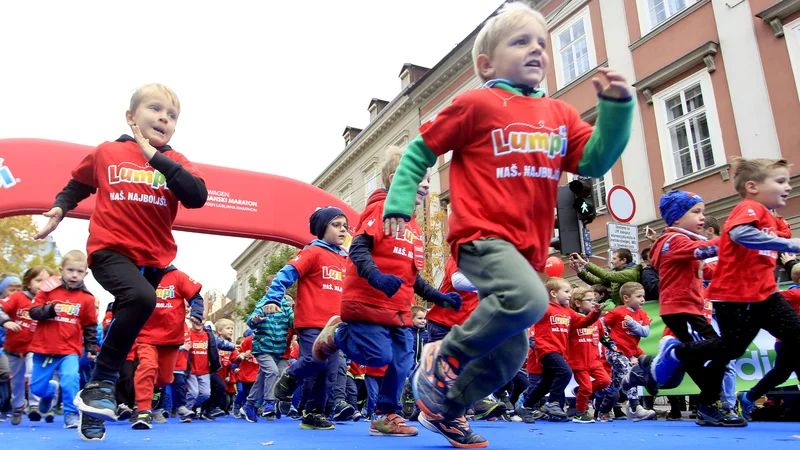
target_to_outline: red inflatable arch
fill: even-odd
[[[173,229],[184,231],[274,241],[301,247],[314,239],[309,230],[308,219],[317,207],[336,206],[344,210],[351,225],[357,223],[359,214],[336,197],[312,185],[280,176],[201,164],[196,164],[204,174],[210,197],[203,208],[192,210],[180,208]],[[0,218],[15,215],[40,214],[50,209],[57,194],[70,179],[70,172],[93,147],[84,145],[39,139],[0,139]],[[93,195],[66,216],[88,219],[93,211],[95,203]]]

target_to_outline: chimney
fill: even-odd
[[[345,146],[348,146],[362,130],[354,127],[348,126],[347,126],[343,134],[343,137],[345,141]]]
[[[375,98],[372,99],[369,105],[368,110],[370,114],[370,122],[372,122],[378,115],[388,104],[389,102]]]
[[[408,63],[404,64],[399,76],[401,80],[401,90],[414,83],[420,79],[430,69]]]

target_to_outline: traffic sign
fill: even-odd
[[[633,218],[636,211],[636,202],[631,192],[625,186],[619,185],[615,185],[608,191],[607,198],[607,205],[610,215],[617,221],[623,223],[629,223]]]
[[[607,223],[608,255],[609,261],[615,252],[621,249],[626,249],[630,250],[634,258],[634,263],[638,263],[639,259],[638,251],[639,247],[638,228],[636,225],[609,222]]]

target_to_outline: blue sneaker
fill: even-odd
[[[429,420],[440,421],[445,420],[447,393],[456,380],[460,369],[458,362],[453,358],[443,356],[440,352],[442,340],[424,345],[421,360],[412,380],[412,387],[415,395],[417,405],[424,412]]]
[[[85,441],[103,441],[105,434],[105,427],[103,421],[82,413],[79,413],[79,422],[78,435]]]
[[[273,421],[276,420],[277,416],[276,408],[274,402],[266,402],[263,407],[262,417],[269,421]]]
[[[737,411],[741,417],[748,421],[748,422],[752,420],[751,415],[755,407],[755,402],[750,401],[747,397],[747,392],[745,391],[743,392],[738,392],[736,396],[738,403]]]
[[[115,422],[117,419],[117,406],[115,396],[115,384],[105,381],[91,381],[85,385],[84,389],[78,392],[73,402],[81,412],[101,420]]]
[[[699,405],[697,413],[696,424],[700,426],[721,427],[746,427],[749,423],[743,418],[738,416],[731,412],[722,410],[715,405]]]
[[[69,412],[64,415],[64,428],[71,429],[78,428],[80,420],[78,415],[80,414]]]
[[[55,392],[53,396],[48,398],[40,398],[39,409],[42,414],[46,414],[49,413],[53,406],[54,399],[58,399],[58,393],[60,386],[58,382],[54,380],[50,380],[49,383],[55,388]]]
[[[254,423],[258,421],[257,412],[254,406],[255,405],[247,404],[241,408],[240,411],[247,422]]]
[[[663,337],[659,344],[659,351],[651,365],[651,373],[656,382],[660,385],[669,381],[674,372],[682,366],[682,363],[672,354],[675,347],[679,345],[680,341],[670,336]]]

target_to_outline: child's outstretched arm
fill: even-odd
[[[355,266],[359,277],[366,279],[370,286],[382,292],[391,298],[402,286],[403,280],[396,276],[389,274],[384,274],[380,271],[371,255],[371,251],[374,245],[374,241],[373,237],[367,234],[360,234],[352,242],[349,253],[349,257]]]
[[[743,224],[735,227],[728,232],[733,241],[749,249],[756,250],[769,250],[781,252],[796,253],[800,253],[800,242],[796,239],[789,239],[768,235],[751,224]]]
[[[68,183],[66,187],[56,196],[56,200],[51,210],[42,214],[49,219],[48,223],[36,234],[35,239],[43,239],[56,229],[61,220],[63,219],[67,212],[77,207],[78,203],[96,192],[96,187],[82,183],[72,178]]]
[[[256,325],[264,320],[264,313],[273,313],[281,311],[281,302],[287,290],[299,280],[300,275],[297,269],[291,264],[287,264],[276,274],[267,292],[256,304],[254,309],[247,318],[246,323],[252,328]]]
[[[414,286],[414,292],[425,300],[443,308],[452,308],[457,312],[461,309],[462,300],[461,296],[456,292],[444,293],[441,292],[429,284],[421,275],[417,274],[416,280]]]
[[[218,336],[214,335],[217,347],[219,350],[228,351],[234,351],[235,349],[235,344],[228,341]]]
[[[637,336],[645,338],[649,336],[650,332],[650,325],[642,325],[635,321],[632,320],[628,322],[628,326]]]
[[[204,301],[202,297],[199,292],[194,296],[188,300],[190,307],[190,317],[196,318],[198,321],[202,322],[203,317],[204,313]]]

